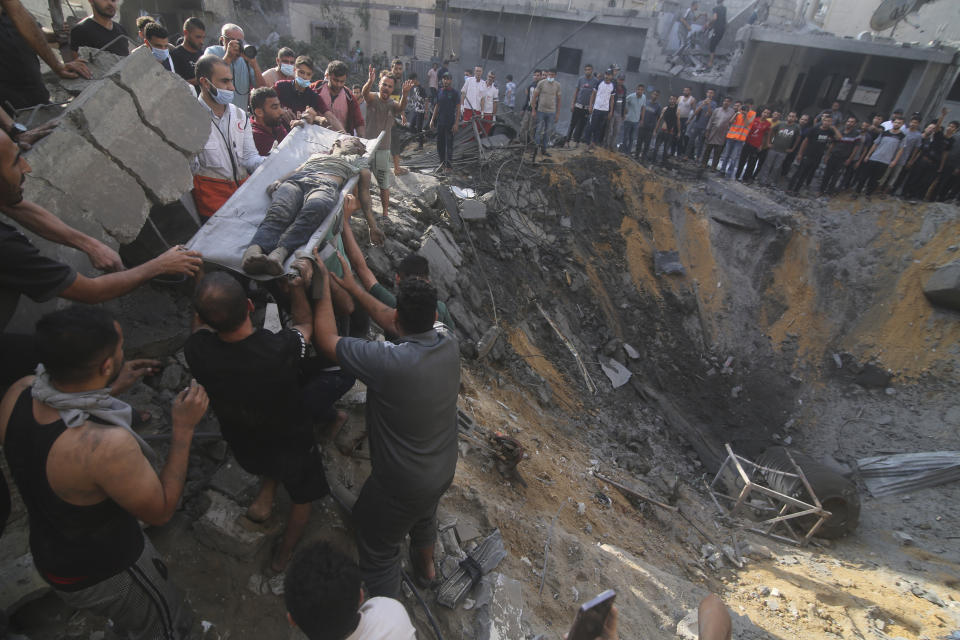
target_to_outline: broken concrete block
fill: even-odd
[[[954,262],[943,266],[936,270],[923,287],[924,294],[933,305],[960,311],[960,262]]]
[[[121,62],[124,58],[110,52],[84,46],[79,49],[79,59],[85,62],[93,78],[89,79],[80,77],[71,79],[58,79],[60,86],[73,95],[79,94],[88,87],[106,76],[117,64]]]
[[[655,251],[654,260],[655,273],[658,275],[665,274],[669,275],[674,274],[682,275],[686,272],[680,260],[678,251]]]
[[[429,261],[431,281],[435,283],[441,291],[442,297],[450,297],[455,290],[458,269],[462,262],[462,253],[458,245],[448,230],[432,225],[426,231],[421,239],[421,245],[418,253]]]
[[[27,156],[32,168],[25,195],[30,200],[49,210],[72,226],[82,227],[84,231],[97,229],[91,235],[113,246],[133,241],[139,233],[150,210],[150,204],[136,179],[99,150],[78,131],[61,123],[50,135],[36,143]],[[47,188],[35,189],[34,185]]]
[[[166,203],[178,200],[181,195],[192,188],[192,176],[185,154],[169,145],[151,127],[145,126],[130,93],[110,80],[104,80],[89,87],[67,107],[65,114],[78,128],[86,132],[90,140],[129,172],[134,173],[156,202]]]
[[[237,502],[245,502],[251,499],[259,487],[259,479],[255,476],[242,469],[235,459],[231,458],[229,462],[220,467],[211,479],[210,487]]]
[[[202,543],[212,548],[245,561],[251,561],[266,540],[266,535],[258,531],[250,531],[239,524],[238,519],[244,517],[244,508],[218,492],[207,490],[206,494],[210,501],[210,506],[204,515],[194,523],[194,529],[197,539]]]
[[[522,586],[519,581],[508,577],[501,573],[493,575],[492,593],[489,608],[489,617],[488,634],[484,636],[492,640],[511,640],[524,637],[521,625],[521,620],[523,612],[523,601]]]
[[[203,148],[210,135],[210,114],[198,100],[194,91],[188,83],[179,76],[164,69],[146,47],[131,53],[123,62],[112,69],[108,76],[132,94],[136,102],[143,121],[168,143],[188,155],[195,154]]]
[[[0,613],[5,612],[12,613],[24,604],[37,599],[49,592],[51,588],[40,576],[34,566],[31,554],[27,553],[0,567]]]
[[[486,219],[486,215],[487,207],[485,203],[479,200],[468,199],[463,201],[461,204],[460,214],[463,219],[469,221],[480,221]]]

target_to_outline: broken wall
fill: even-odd
[[[185,80],[161,67],[149,51],[143,48],[122,59],[109,53],[83,48],[80,57],[88,61],[94,79],[63,81],[53,90],[56,96],[78,95],[67,105],[55,130],[24,155],[32,168],[25,186],[25,198],[42,206],[73,227],[115,249],[135,242],[153,209],[171,206],[193,187],[189,159],[202,148],[209,135],[209,115]],[[87,276],[97,275],[84,253],[26,233],[43,254],[70,265]],[[31,332],[37,318],[65,302],[57,300],[42,304],[22,300],[8,330]],[[182,214],[176,218],[178,226],[195,225],[189,216]]]

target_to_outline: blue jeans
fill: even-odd
[[[688,137],[687,152],[688,157],[692,159],[699,159],[702,153],[705,139],[705,129],[701,128],[688,128],[687,133]]]
[[[549,141],[549,137],[553,130],[556,116],[556,112],[548,112],[538,111],[536,116],[535,135],[535,141],[540,147],[542,151],[546,151],[546,146]]]
[[[629,155],[631,152],[636,138],[639,126],[639,122],[632,122],[624,120],[622,127],[623,135],[621,146],[621,151],[625,154]]]
[[[724,164],[724,173],[727,178],[732,178],[736,172],[741,151],[745,141],[728,138],[721,158]]]
[[[250,244],[260,246],[265,254],[279,247],[286,249],[289,253],[305,244],[327,216],[331,213],[339,198],[340,185],[334,180],[325,180],[316,184],[301,183],[291,180],[282,183],[274,193],[265,217],[258,228]]]

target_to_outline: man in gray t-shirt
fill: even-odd
[[[373,467],[353,510],[360,566],[369,596],[400,597],[400,554],[403,540],[409,533],[411,558],[417,580],[426,585],[436,578],[433,555],[436,532],[436,510],[439,499],[453,481],[457,460],[457,400],[460,382],[459,351],[456,337],[442,325],[435,325],[437,298],[436,287],[424,280],[413,278],[400,281],[395,316],[397,334],[404,336],[396,343],[338,337],[329,294],[317,302],[314,322],[315,342],[320,351],[367,385],[366,423]],[[323,268],[313,277],[328,278],[328,272]],[[327,282],[323,282],[319,290],[327,292]]]

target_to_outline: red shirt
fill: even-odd
[[[771,124],[766,118],[755,118],[748,133],[746,140],[746,143],[756,148],[761,148],[767,133],[771,129]]]
[[[357,128],[365,126],[365,122],[360,105],[349,89],[345,87],[341,89],[341,95],[337,95],[339,100],[346,100],[347,113],[346,119],[343,123],[348,134],[353,134]],[[327,85],[327,80],[314,82],[311,87],[324,101],[329,102],[329,89]]]
[[[270,152],[273,146],[274,142],[280,143],[289,132],[285,125],[281,122],[276,127],[270,128],[265,126],[255,119],[252,119],[252,133],[258,153],[262,156],[267,156]]]

